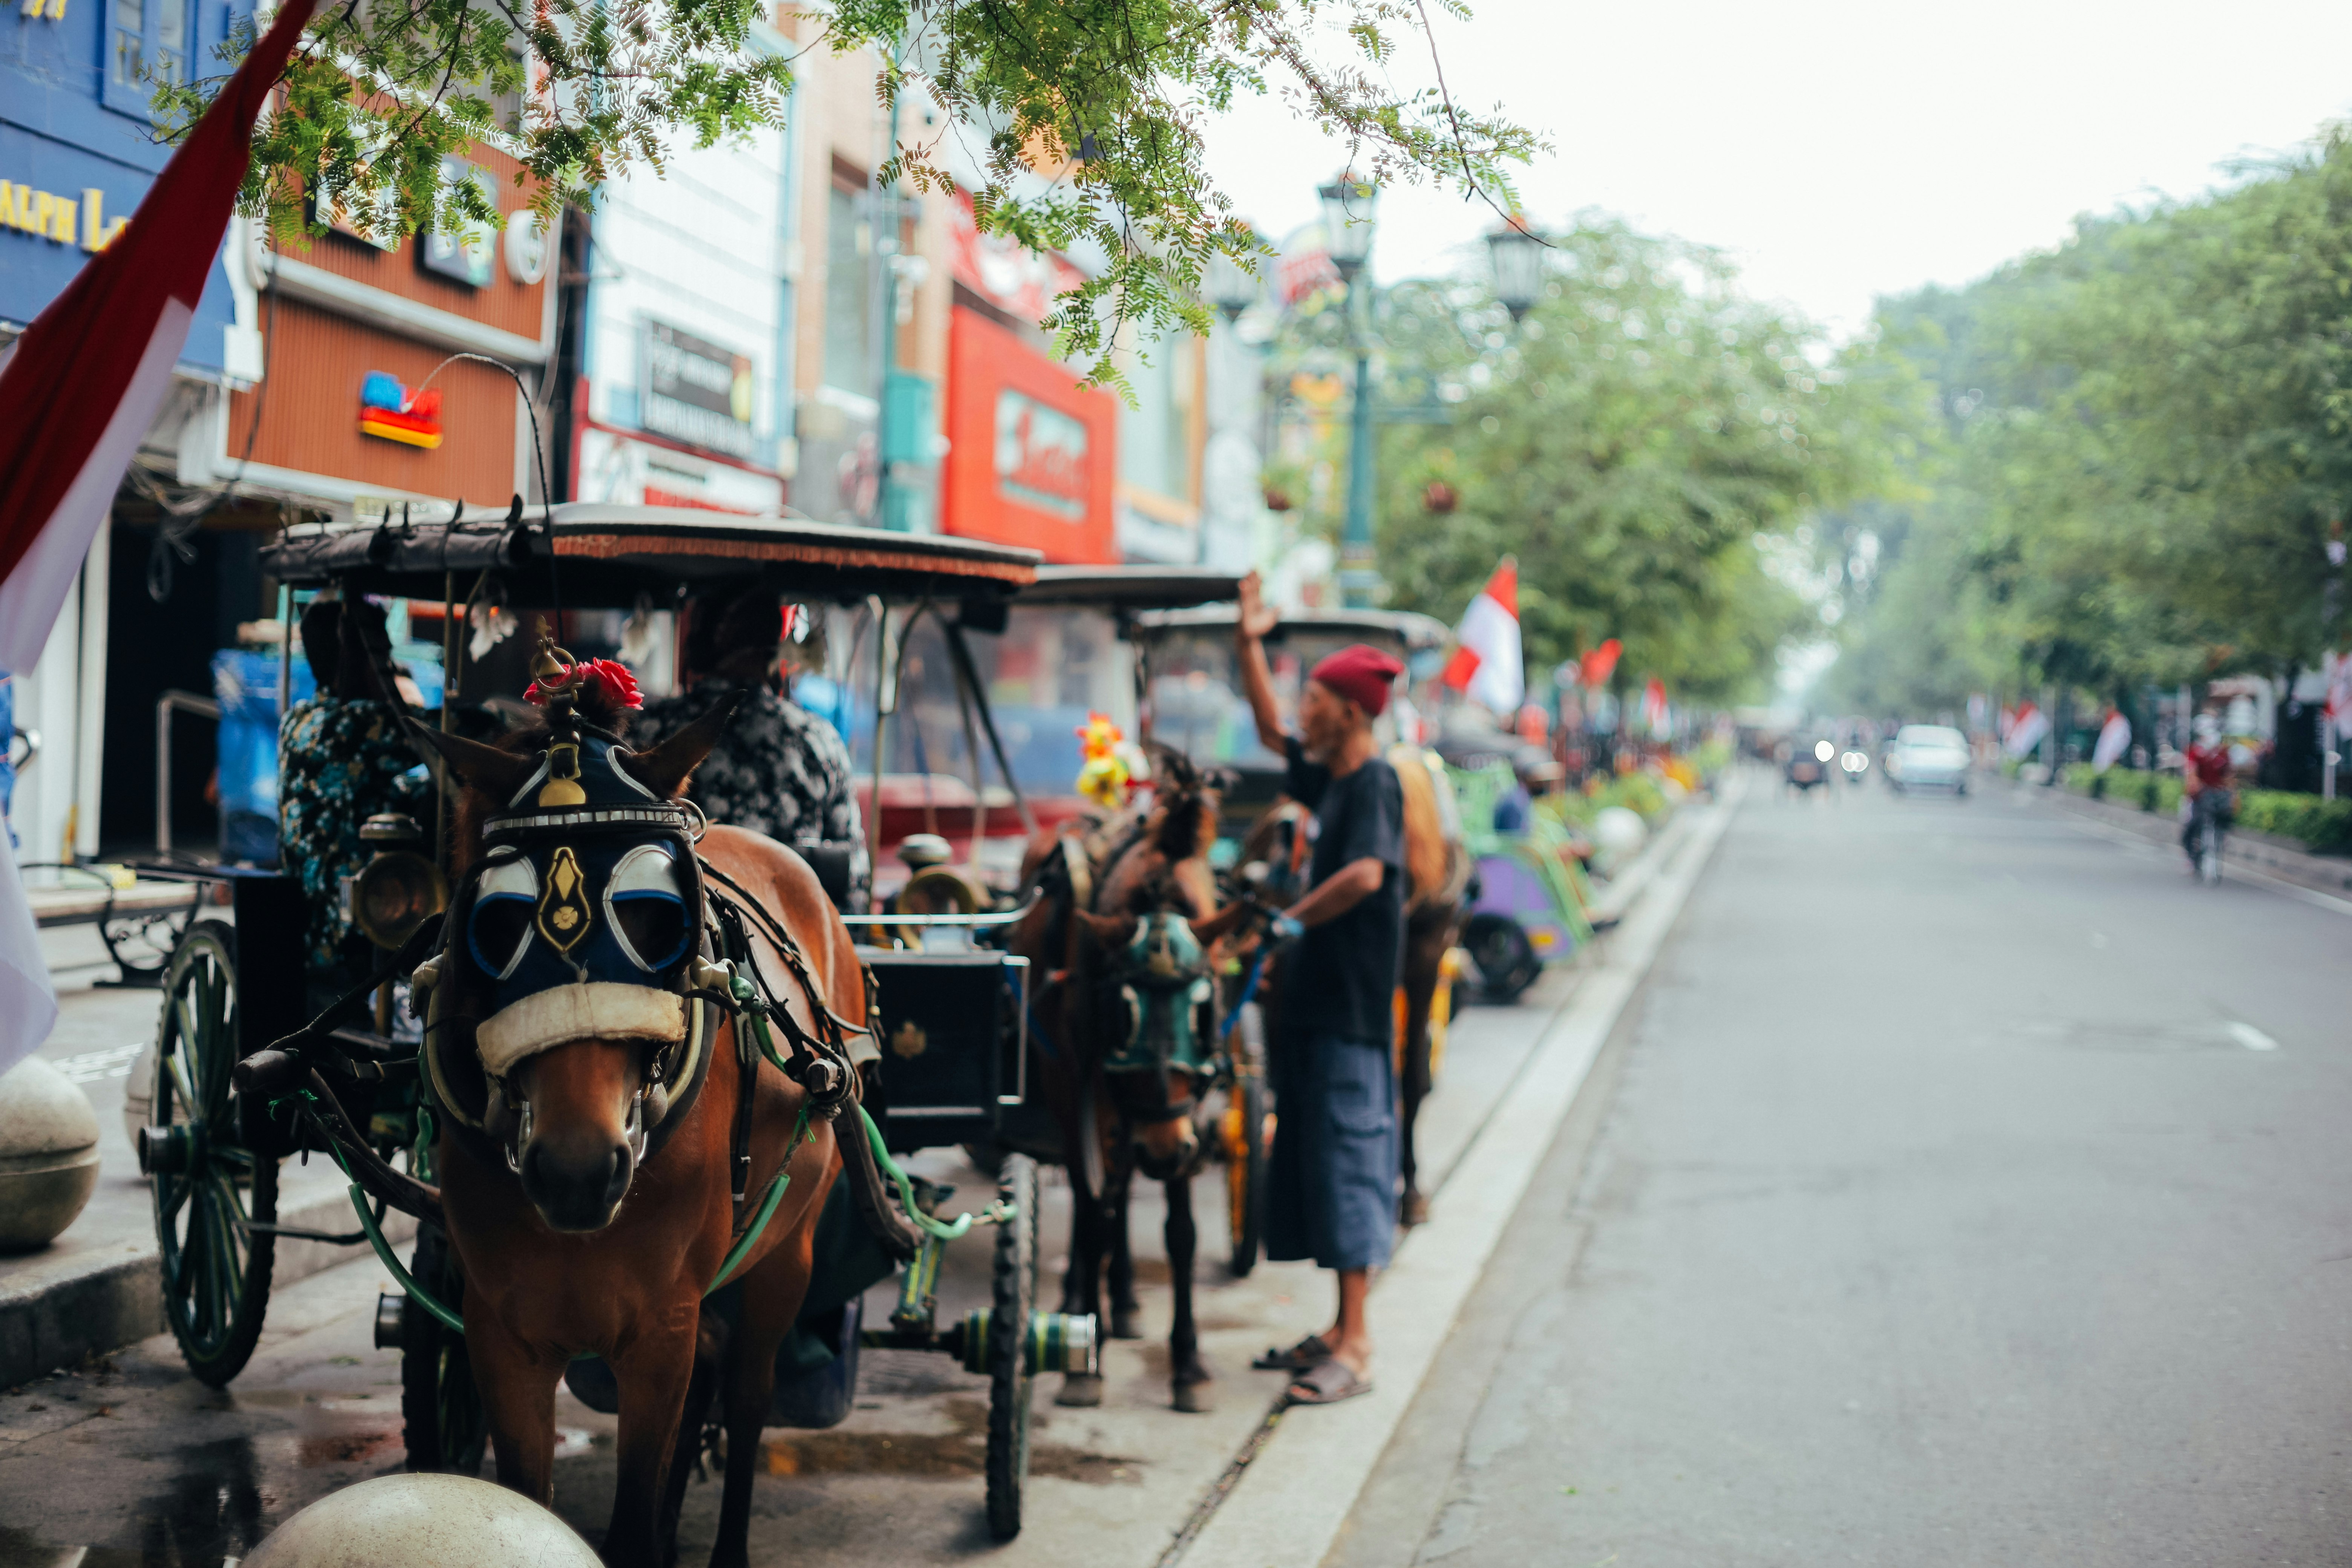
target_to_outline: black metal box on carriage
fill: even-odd
[[[1028,959],[986,950],[948,952],[862,949],[860,955],[874,970],[878,988],[877,1030],[882,1092],[878,1121],[888,1145],[896,1152],[993,1141],[1003,1109],[1021,1105],[1025,1100]]]

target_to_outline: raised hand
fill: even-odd
[[[1237,629],[1242,637],[1255,640],[1263,638],[1274,630],[1279,620],[1279,612],[1264,602],[1260,574],[1254,569],[1241,582],[1238,587],[1238,606]]]

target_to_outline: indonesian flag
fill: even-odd
[[[1506,556],[1470,605],[1457,630],[1458,647],[1441,676],[1444,685],[1464,693],[1501,718],[1514,715],[1524,699],[1525,688],[1517,597],[1516,558]]]
[[[2352,730],[2352,655],[2331,652],[2324,655],[2323,666],[2326,688],[2325,711],[2339,737]]]
[[[2004,736],[2005,750],[2011,757],[2023,758],[2033,752],[2050,730],[2049,720],[2029,700],[2019,707]]]
[[[1663,739],[1670,733],[1671,715],[1665,687],[1661,679],[1653,676],[1646,683],[1643,695],[1642,714],[1654,737]]]
[[[2120,760],[2130,742],[2132,731],[2130,721],[2120,710],[2111,709],[2101,729],[2095,745],[2093,759],[2095,773],[2104,773]]]
[[[252,124],[298,42],[316,0],[288,0],[270,28],[148,191],[125,228],[0,356],[0,669],[25,671],[35,664],[137,448],[163,400],[249,163]],[[13,857],[0,846],[0,1072],[39,1046],[54,1021],[57,1008]]]

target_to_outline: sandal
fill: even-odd
[[[1338,1359],[1330,1359],[1299,1373],[1286,1391],[1290,1405],[1315,1405],[1333,1404],[1370,1392],[1373,1385],[1369,1376],[1359,1374]]]
[[[1289,1349],[1271,1348],[1251,1363],[1254,1370],[1301,1372],[1327,1362],[1331,1358],[1330,1349],[1318,1334],[1309,1334]]]

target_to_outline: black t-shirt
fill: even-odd
[[[1287,1036],[1333,1036],[1385,1047],[1393,1034],[1392,997],[1400,972],[1404,898],[1402,791],[1395,771],[1377,753],[1346,776],[1335,778],[1328,767],[1307,761],[1300,741],[1294,735],[1285,742],[1288,768],[1284,791],[1315,813],[1309,886],[1318,886],[1356,860],[1376,858],[1385,868],[1381,887],[1338,918],[1307,930],[1286,958],[1281,984],[1283,1032]]]

